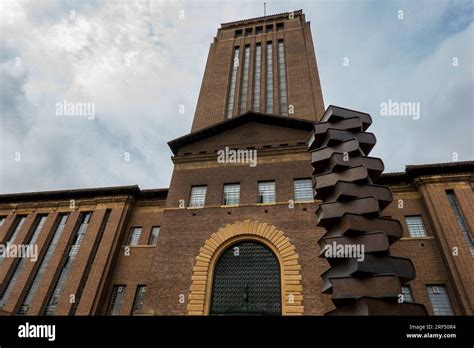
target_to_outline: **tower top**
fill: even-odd
[[[211,45],[197,105],[192,128],[193,132],[246,113],[250,111],[295,118],[317,121],[324,112],[324,107],[316,60],[309,23],[306,20],[302,10],[299,10],[222,23]]]
[[[292,19],[303,16],[303,12],[300,8],[300,10],[285,12],[276,14],[268,15],[246,19],[231,22],[221,23],[221,29],[228,28],[237,26],[255,24],[261,22],[280,20],[288,19]]]

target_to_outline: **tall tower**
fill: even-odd
[[[305,21],[305,15],[300,11],[291,12],[226,23],[222,24],[210,48],[192,127],[193,132],[250,111],[291,117],[317,121],[325,111],[310,27],[310,23]]]

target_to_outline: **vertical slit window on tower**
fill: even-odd
[[[248,44],[246,47],[245,45],[244,55],[244,59],[242,71],[241,97],[240,112],[241,113],[245,113],[247,108],[248,83],[249,79],[249,74],[250,52],[250,47]]]
[[[259,196],[258,202],[261,203],[275,203],[276,199],[275,181],[267,181],[265,182],[259,182],[258,185],[258,198]]]
[[[273,57],[272,42],[267,42],[266,69],[266,113],[273,113]]]
[[[133,305],[132,314],[137,311],[141,310],[142,309],[145,296],[146,292],[146,286],[144,285],[138,285],[137,288],[135,296]]]
[[[3,308],[15,286],[17,280],[22,271],[26,261],[29,261],[27,255],[21,255],[21,257],[17,260],[12,272],[3,285],[0,292],[0,308]],[[36,219],[34,225],[33,230],[28,238],[27,237],[26,245],[31,246],[35,244],[38,237],[42,229],[47,218],[47,215],[39,215]]]
[[[231,74],[228,95],[226,113],[226,118],[232,118],[233,112],[234,100],[236,85],[238,66],[239,68],[239,54],[240,50],[239,47],[235,47],[234,52],[234,53],[231,65]]]
[[[278,54],[279,76],[280,110],[280,114],[283,116],[288,116],[288,100],[287,93],[286,70],[285,55],[284,48],[284,44],[283,40],[278,40]]]
[[[112,294],[107,312],[108,315],[113,315],[113,316],[121,314],[121,310],[123,303],[126,287],[125,285],[114,285],[113,289]]]
[[[71,311],[71,315],[75,315],[78,307],[85,287],[94,263],[96,255],[103,237],[104,233],[106,227],[111,213],[111,209],[107,209],[105,213],[102,221],[92,249],[90,253],[84,273],[79,285],[78,288]]]
[[[467,225],[456,198],[455,194],[453,190],[447,190],[446,193],[455,217],[463,237],[466,242],[472,256],[474,256],[474,244],[471,233]]]
[[[72,242],[69,246],[68,252],[60,273],[54,283],[53,289],[47,303],[44,313],[44,315],[55,315],[58,303],[70,274],[73,265],[89,225],[90,220],[92,213],[90,212],[83,212],[80,216],[79,223],[76,229]]]
[[[253,110],[257,112],[261,111],[260,110],[260,94],[261,72],[261,45],[262,44],[258,43],[256,44],[255,59],[254,81],[254,91]]]
[[[39,287],[41,281],[49,264],[49,262],[55,250],[57,244],[61,237],[65,227],[68,217],[69,213],[64,213],[59,215],[53,235],[46,248],[46,251],[39,262],[39,265],[34,274],[31,280],[17,313],[19,315],[25,315],[28,313],[29,307],[34,298]]]

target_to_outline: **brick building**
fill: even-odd
[[[322,293],[323,284],[320,276],[329,266],[321,256],[318,241],[325,231],[317,226],[315,212],[321,202],[313,200],[311,159],[306,143],[315,123],[320,120],[325,111],[309,23],[301,11],[222,24],[211,44],[191,133],[169,142],[174,169],[169,189],[142,190],[137,186],[113,187],[0,195],[0,244],[12,246],[37,246],[37,260],[31,263],[28,258],[8,257],[0,259],[0,307],[3,314],[30,315],[121,315],[250,314],[321,315],[335,308],[329,295]],[[405,236],[391,247],[392,255],[411,258],[418,277],[400,289],[405,300],[423,303],[430,314],[472,315],[474,306],[474,246],[472,236],[474,225],[473,175],[474,161],[407,166],[405,172],[383,174],[376,183],[391,187],[394,200],[381,214],[401,221]]]

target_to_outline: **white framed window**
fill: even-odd
[[[275,203],[276,201],[276,193],[275,182],[273,181],[266,181],[264,182],[259,182],[258,185],[258,203]]]
[[[224,185],[224,189],[223,204],[226,205],[239,205],[240,201],[240,184],[226,184]]]
[[[294,182],[294,193],[295,201],[297,202],[306,201],[310,201],[314,200],[313,193],[312,180],[310,179],[295,179]]]
[[[410,237],[426,237],[427,235],[423,221],[422,217],[420,216],[407,216],[406,215],[405,220],[408,230]]]
[[[138,245],[142,231],[142,227],[132,227],[130,233],[128,246],[129,245],[131,246]]]
[[[207,186],[202,185],[204,186],[193,186],[191,189],[190,201],[189,202],[189,207],[203,207],[205,204],[206,194],[207,190]]]
[[[427,289],[431,304],[433,309],[434,315],[455,315],[451,305],[447,292],[445,285],[427,285]]]

